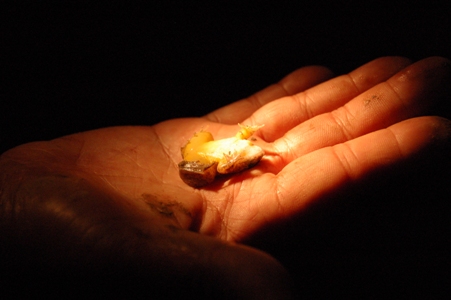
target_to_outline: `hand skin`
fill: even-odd
[[[55,290],[73,287],[72,292],[81,292],[72,282],[95,285],[109,281],[97,292],[118,291],[129,295],[140,289],[172,295],[186,292],[199,296],[223,295],[227,297],[289,298],[291,283],[285,268],[274,258],[262,251],[245,245],[272,244],[271,238],[262,243],[263,236],[274,238],[273,248],[284,238],[285,220],[297,222],[318,217],[327,206],[320,203],[333,203],[339,208],[342,201],[359,193],[363,183],[371,185],[367,178],[387,179],[397,167],[412,168],[422,164],[420,158],[433,156],[438,161],[448,158],[451,129],[450,121],[432,114],[448,116],[445,111],[435,112],[435,107],[450,97],[451,63],[437,56],[414,63],[402,57],[383,57],[370,62],[345,75],[332,78],[332,74],[327,68],[315,66],[301,68],[280,81],[248,98],[231,104],[200,118],[173,119],[148,127],[113,127],[74,134],[50,141],[28,143],[7,151],[0,158],[1,236],[3,267],[18,287],[26,273],[39,277],[38,283]],[[181,159],[180,148],[197,130],[208,129],[216,139],[236,134],[238,122],[245,124],[266,124],[256,133],[257,143],[265,149],[266,155],[256,167],[233,176],[224,176],[202,189],[190,188],[179,179],[177,164]]]

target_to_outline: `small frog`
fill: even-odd
[[[180,177],[185,183],[193,187],[198,188],[207,185],[213,181],[217,173],[224,174],[236,173],[252,167],[260,161],[264,154],[263,149],[248,140],[262,125],[251,126],[238,124],[241,129],[234,137],[217,140],[215,140],[210,132],[204,131],[200,131],[193,136],[181,150],[183,161],[178,164]]]

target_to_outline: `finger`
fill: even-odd
[[[261,190],[261,196],[267,195],[266,203],[274,203],[274,193],[277,193],[277,207],[274,206],[272,212],[267,205],[264,213],[267,217],[273,212],[281,218],[294,214],[323,196],[361,178],[387,166],[393,166],[404,161],[412,162],[414,158],[426,153],[430,157],[435,157],[437,152],[446,160],[450,149],[451,135],[451,124],[449,120],[437,117],[420,117],[401,122],[394,125],[347,142],[315,151],[299,158],[282,170],[276,177],[276,184],[266,184],[269,190]],[[272,175],[268,174],[269,180]]]
[[[250,193],[253,200],[234,203],[233,210],[239,211],[241,217],[227,223],[227,230],[229,235],[233,235],[234,241],[240,241],[247,238],[271,223],[292,218],[314,202],[346,185],[387,166],[393,166],[404,161],[409,161],[419,154],[430,153],[436,149],[441,149],[441,155],[447,158],[451,145],[451,120],[435,117],[420,117],[401,122],[389,127],[331,147],[323,148],[300,157],[286,166],[277,174],[258,171],[254,173],[258,178],[252,182],[250,186],[241,186],[243,193]],[[269,163],[262,160],[257,168],[265,168]],[[247,223],[244,231],[243,220],[253,219]]]
[[[413,64],[395,75],[385,82],[380,84],[361,94],[345,105],[329,113],[320,115],[305,122],[290,131],[282,138],[274,142],[274,147],[278,153],[282,153],[282,156],[286,163],[307,153],[323,147],[330,146],[347,141],[375,130],[381,129],[405,119],[427,113],[429,108],[438,102],[451,96],[450,85],[445,82],[451,82],[451,66],[449,61],[443,58],[433,57]]]
[[[289,74],[277,83],[266,88],[247,98],[238,101],[218,109],[204,116],[207,120],[221,123],[230,124],[235,124],[242,121],[250,116],[255,111],[262,106],[269,102],[282,97],[296,94],[308,88],[326,80],[332,77],[332,72],[327,68],[319,66],[309,66],[297,70]]]
[[[265,126],[260,132],[266,141],[273,141],[295,126],[317,115],[334,110],[358,95],[377,84],[386,80],[411,63],[408,59],[400,57],[384,57],[375,60],[364,65],[346,75],[339,76],[305,91],[301,93],[279,99],[268,104],[254,113],[245,123],[254,124],[265,124]]]

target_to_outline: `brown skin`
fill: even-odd
[[[8,270],[20,278],[24,262],[31,263],[38,270],[76,270],[81,277],[97,278],[111,274],[122,280],[121,274],[128,278],[133,274],[134,284],[140,288],[155,286],[171,295],[178,292],[194,292],[202,296],[214,295],[218,292],[228,296],[267,296],[273,299],[289,297],[289,286],[286,271],[275,259],[263,252],[238,243],[251,239],[283,219],[301,218],[306,208],[349,183],[449,142],[451,133],[449,119],[429,116],[435,104],[450,97],[451,63],[443,58],[429,58],[412,64],[406,58],[386,57],[370,62],[348,74],[328,80],[333,74],[323,67],[307,67],[299,69],[277,83],[250,97],[217,110],[201,118],[175,119],[147,127],[112,127],[75,134],[50,141],[29,143],[4,152],[0,160],[1,233],[4,252],[11,266]],[[195,189],[180,181],[177,164],[180,160],[180,148],[193,133],[205,127],[217,138],[233,136],[238,122],[245,124],[266,124],[255,135],[267,154],[256,167],[234,176],[223,176],[204,189]]]

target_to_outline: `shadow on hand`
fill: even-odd
[[[262,232],[248,241],[251,245],[264,250],[276,257],[291,273],[302,296],[317,296],[332,297],[343,296],[408,295],[417,296],[421,294],[431,296],[434,292],[439,293],[447,284],[441,274],[443,268],[451,264],[449,239],[451,235],[451,220],[448,215],[451,210],[451,166],[450,147],[445,147],[424,153],[420,153],[414,158],[376,172],[333,193],[327,195],[306,209],[300,217],[295,220],[288,220]]]

